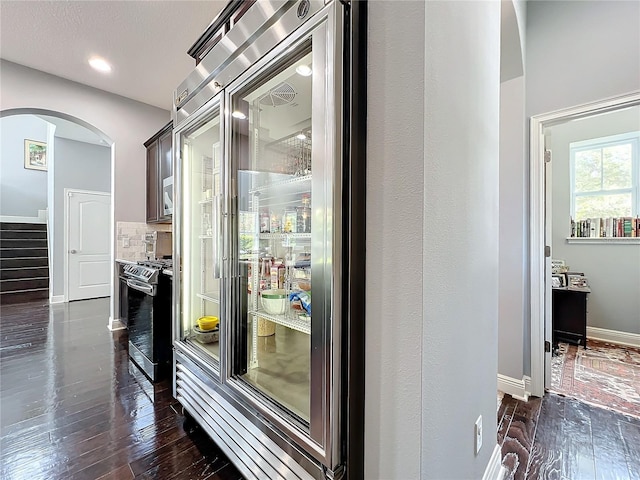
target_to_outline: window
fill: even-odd
[[[640,138],[640,132],[630,133],[570,143],[571,173],[571,217],[578,221],[590,218],[628,217],[640,215],[640,167],[638,157]]]

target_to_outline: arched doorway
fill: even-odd
[[[111,296],[111,311],[114,311],[114,281],[113,277],[114,239],[113,179],[114,173],[114,142],[106,134],[82,119],[58,111],[30,108],[18,108],[0,111],[0,120],[7,125],[21,119],[23,127],[27,118],[33,124],[45,125],[46,136],[41,143],[47,145],[46,172],[41,172],[46,176],[45,192],[42,192],[42,181],[38,189],[39,196],[46,195],[44,220],[49,227],[48,253],[49,259],[49,302],[54,303],[66,302],[75,297],[69,294],[69,279],[76,277],[67,270],[77,257],[68,258],[68,200],[71,189],[103,194],[100,200],[103,204],[100,222],[105,254],[102,267],[106,282],[105,287],[99,292],[93,292],[97,296]],[[14,168],[15,178],[19,179],[21,171],[8,163],[18,161],[14,155],[5,155],[3,169]],[[7,189],[7,198],[16,197],[18,204],[29,189],[17,190]],[[30,135],[13,129],[14,143]],[[8,210],[0,212],[4,219],[10,221],[12,212]],[[56,158],[57,149],[63,154]],[[83,295],[92,295],[83,291]]]

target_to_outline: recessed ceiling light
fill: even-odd
[[[103,73],[107,73],[111,72],[112,68],[110,64],[104,59],[99,57],[93,57],[89,59],[89,63],[92,68]]]
[[[302,64],[296,67],[296,72],[301,75],[306,77],[311,75],[312,73],[312,69],[307,65]]]
[[[297,135],[296,138],[300,140],[305,140],[307,138],[305,134],[303,133],[301,133]]]
[[[245,114],[239,111],[235,111],[231,113],[234,118],[241,119],[245,119],[247,118]]]

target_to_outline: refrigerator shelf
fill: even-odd
[[[213,292],[209,293],[207,292],[205,293],[198,293],[195,295],[199,298],[210,302],[219,304],[220,302],[219,293],[217,292]]]
[[[284,326],[301,332],[307,334],[311,334],[311,317],[300,318],[295,311],[291,311],[291,316],[283,315],[274,315],[266,313],[263,309],[257,310],[249,310],[249,314],[253,316],[262,318]]]
[[[287,175],[288,178],[271,182],[265,185],[259,186],[249,190],[249,194],[257,194],[268,191],[272,189],[278,189],[280,195],[296,194],[310,191],[310,186],[312,175],[299,176],[291,176]]]
[[[259,236],[260,240],[267,239],[283,239],[287,238],[296,239],[311,239],[311,233],[260,233]]]

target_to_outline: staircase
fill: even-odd
[[[19,223],[0,223],[0,304],[4,304],[44,300],[49,300],[49,275],[47,241],[47,224]]]

